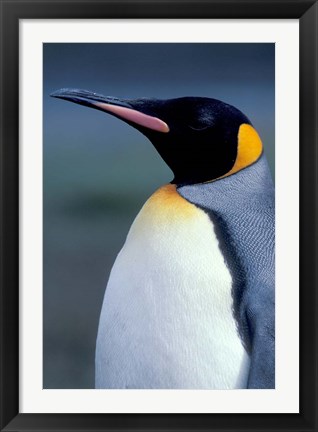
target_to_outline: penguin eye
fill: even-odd
[[[207,125],[188,125],[191,130],[198,131],[202,131],[207,129],[211,126]]]
[[[202,131],[212,127],[214,122],[212,117],[209,112],[204,111],[199,113],[195,113],[190,117],[189,117],[187,122],[188,126],[191,130],[198,131]]]

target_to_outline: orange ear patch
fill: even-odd
[[[230,171],[225,175],[227,176],[232,174],[252,164],[259,158],[262,153],[262,142],[257,132],[251,125],[247,124],[242,124],[239,129],[238,138],[238,146],[237,157],[234,165]]]

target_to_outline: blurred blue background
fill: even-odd
[[[119,120],[104,113],[50,97],[50,93],[62,87],[81,88],[108,95],[127,98],[151,97],[170,98],[185,96],[202,96],[220,99],[235,106],[247,115],[261,136],[273,175],[274,174],[275,44],[133,44],[44,44],[44,84],[43,99],[44,107],[44,341],[43,388],[94,388],[94,352],[99,315],[110,270],[115,259],[124,242],[131,223],[146,200],[158,187],[172,179],[172,173],[143,135]]]

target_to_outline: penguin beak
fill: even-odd
[[[133,107],[134,100],[125,100],[109,96],[105,96],[85,90],[71,89],[64,88],[54,92],[49,96],[66,100],[96,109],[110,114],[125,121],[133,126],[140,126],[140,127],[155,131],[165,133],[169,132],[169,126],[162,120],[156,117],[143,112],[139,109]]]

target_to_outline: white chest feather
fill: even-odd
[[[170,185],[159,189],[147,202],[132,225],[126,241],[114,264],[106,291],[99,326],[96,353],[96,388],[160,388],[225,389],[246,387],[249,359],[239,338],[232,312],[232,280],[219,248],[213,225],[207,214],[179,196],[174,187]]]

